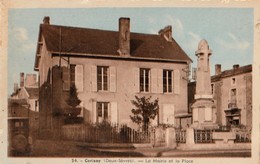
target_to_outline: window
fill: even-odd
[[[237,93],[236,89],[231,89],[231,102],[232,104],[236,104],[236,93],[237,95],[236,91]]]
[[[211,84],[211,93],[214,94],[214,84]]]
[[[38,102],[39,101],[35,100],[35,111],[38,111]]]
[[[103,121],[108,121],[108,102],[97,102],[97,118],[96,118],[98,123],[105,122]]]
[[[166,93],[172,93],[173,88],[172,83],[173,82],[172,78],[173,80],[172,75],[172,70],[163,70],[163,92]]]
[[[76,85],[77,89],[78,93],[79,92],[83,91],[83,65],[77,65],[71,64],[69,68],[65,67],[62,68],[62,74],[63,86],[63,90],[69,90],[72,85]]]
[[[232,78],[232,84],[234,85],[236,83],[236,79],[234,78]]]
[[[104,66],[98,66],[97,69],[97,90],[100,91],[107,91],[108,89],[108,68],[110,67]]]
[[[65,90],[69,90],[72,85],[75,84],[75,69],[76,65],[70,65],[70,68],[64,67],[63,68],[63,72],[62,70],[63,74],[63,89]]]
[[[140,70],[140,92],[149,92],[150,88],[149,90],[150,86],[150,69],[142,68]]]
[[[75,86],[75,69],[76,65],[70,65],[70,85],[71,87],[74,83]]]

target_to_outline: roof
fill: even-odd
[[[218,81],[222,78],[230,77],[233,76],[242,74],[252,72],[252,65],[245,65],[247,66],[242,66],[235,69],[226,70],[222,72],[220,73],[222,74],[216,75],[211,76],[211,81]]]
[[[16,99],[8,98],[8,104],[11,105],[28,105],[28,103],[27,103],[26,99]]]
[[[119,32],[115,31],[111,31],[94,29],[73,27],[44,24],[40,25],[39,41],[42,34],[45,40],[47,50],[52,53],[71,54],[83,54],[87,55],[91,54],[99,56],[108,55],[114,57],[120,57],[118,52],[119,46]],[[160,35],[148,34],[134,33],[130,32],[130,56],[135,58],[156,59],[164,59],[180,61],[192,61],[173,38],[171,42],[170,42]],[[36,55],[35,69],[37,68],[38,60]]]
[[[28,87],[25,88],[28,94],[29,94],[29,98],[32,99],[38,99],[39,97],[39,89],[37,88],[26,88]]]

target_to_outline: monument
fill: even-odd
[[[209,58],[212,53],[206,40],[201,40],[198,45],[198,50],[195,52],[197,57],[198,57],[197,62],[198,66],[197,64],[196,89],[194,100],[195,98],[195,100],[191,107],[192,111],[192,119],[193,117],[192,127],[198,129],[209,128],[209,129],[217,127],[216,120],[216,107],[214,103],[213,96],[211,92],[211,86],[210,67]]]

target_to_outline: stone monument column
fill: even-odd
[[[216,108],[213,100],[213,96],[211,92],[211,84],[210,69],[209,58],[212,53],[206,40],[201,40],[198,46],[198,50],[196,51],[196,55],[198,58],[197,72],[196,81],[196,87],[195,100],[191,107],[192,111],[193,125],[191,125],[195,128],[212,128],[217,127],[216,123],[216,119],[215,112]]]

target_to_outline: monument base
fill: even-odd
[[[210,98],[199,98],[201,99],[196,99],[193,105],[191,106],[192,110],[193,122],[192,127],[196,129],[214,129],[218,128],[218,125],[216,123],[216,111],[215,113],[216,107],[213,100]]]

